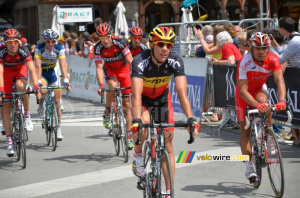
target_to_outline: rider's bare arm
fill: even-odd
[[[133,58],[131,53],[129,53],[125,58],[128,63],[130,67],[130,72],[132,69],[132,64]]]
[[[137,118],[141,118],[141,105],[142,107],[141,98],[143,90],[143,79],[141,78],[134,77],[130,80],[132,80],[132,84],[131,82],[132,88],[131,86],[132,94],[132,109],[133,119]]]
[[[104,84],[103,79],[104,78],[103,67],[102,63],[96,63],[96,74],[99,85]]]
[[[276,83],[278,91],[279,101],[285,101],[286,97],[286,88],[282,70],[276,70],[278,71],[274,71],[273,74],[274,82]]]
[[[28,63],[27,61],[27,67],[31,75],[32,80],[34,85],[38,85],[38,76],[37,71],[34,65],[33,61],[29,61]]]
[[[175,80],[175,84],[177,95],[184,113],[185,113],[186,117],[188,118],[193,116],[191,108],[190,102],[187,96],[187,83],[186,76],[178,76],[174,78]]]
[[[238,79],[237,81],[239,89],[240,96],[244,99],[244,101],[251,105],[251,106],[256,107],[258,103],[248,91],[248,83],[247,79]]]
[[[42,69],[41,68],[42,62],[40,58],[36,57],[35,58],[35,63],[36,67],[37,77],[39,79],[41,79],[42,73]]]
[[[61,69],[61,71],[63,78],[68,78],[66,79],[70,78],[68,76],[68,70],[67,65],[66,58],[59,58],[59,62]]]

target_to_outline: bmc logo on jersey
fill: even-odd
[[[145,87],[160,87],[166,85],[167,85],[170,80],[172,76],[172,75],[168,76],[160,77],[155,77],[149,78],[143,77],[143,83]]]

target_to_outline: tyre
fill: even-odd
[[[55,151],[57,146],[57,134],[58,122],[58,118],[57,114],[56,105],[54,104],[52,104],[52,119],[50,128],[51,132],[51,138],[52,146],[52,150]]]
[[[116,121],[116,112],[114,104],[114,102],[112,102],[111,109],[111,121],[112,125],[111,128],[113,135],[113,141],[116,154],[118,157],[120,150],[119,134],[118,129],[119,131],[118,123]]]
[[[162,198],[166,197],[165,196],[165,195],[169,195],[170,198],[173,198],[174,196],[174,187],[173,180],[172,169],[170,160],[168,152],[165,150],[163,150],[162,154],[160,157],[160,167],[158,176],[157,189],[158,194],[159,192],[159,197]],[[170,188],[170,192],[166,194],[166,190],[168,186]]]
[[[119,115],[118,119],[119,133],[120,137],[120,141],[122,148],[122,150],[125,164],[127,161],[128,163],[128,140],[127,135],[128,135],[127,131],[127,127],[126,122],[124,115],[122,111],[119,111],[118,115]]]
[[[254,187],[255,188],[259,188],[259,187],[261,183],[262,176],[261,157],[259,155],[259,150],[257,146],[256,139],[255,135],[251,134],[250,140],[251,152],[251,160],[253,168],[257,176],[256,180],[252,183]]]
[[[51,134],[50,123],[48,115],[48,106],[46,106],[45,114],[44,119],[44,126],[46,137],[46,146],[49,146],[50,144],[51,138]]]
[[[145,177],[143,193],[143,197],[145,198],[148,197],[152,197],[152,186],[151,188],[152,180],[151,180],[153,173],[151,167],[152,158],[151,155],[151,145],[150,141],[145,141],[143,151],[143,157],[144,163]]]
[[[284,193],[284,172],[282,159],[280,150],[279,145],[272,129],[268,128],[266,132],[267,132],[266,145],[265,144],[266,155],[267,169],[271,186],[273,190],[276,197],[282,197]]]
[[[22,168],[25,169],[26,167],[26,143],[25,139],[26,129],[24,127],[23,119],[23,115],[21,112],[19,115],[19,139],[20,153],[22,160]]]

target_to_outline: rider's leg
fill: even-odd
[[[163,133],[165,133],[165,145],[167,152],[168,152],[171,164],[173,180],[173,184],[175,180],[175,159],[174,154],[173,145],[172,141],[174,136],[174,130],[167,130]],[[169,188],[170,188],[169,174],[167,169],[167,165],[164,161],[163,163],[163,172],[166,183],[166,187]]]
[[[58,122],[60,126],[61,124],[61,112],[60,99],[62,95],[62,90],[55,90],[54,98],[56,106],[58,118]]]
[[[115,93],[113,92],[107,92],[106,95],[106,107],[109,108],[111,107],[111,103],[115,100]],[[110,79],[110,81],[109,79],[107,83],[109,88],[109,89],[113,89],[117,87],[118,85],[118,81],[117,83],[116,79]]]
[[[264,103],[268,104],[268,97],[265,92],[261,91],[257,93],[256,96],[256,100],[260,103]],[[273,127],[272,126],[272,116],[271,112],[267,114],[269,126]]]
[[[10,118],[12,107],[12,103],[10,102],[4,102],[3,105],[3,123],[5,130],[6,135],[7,143],[8,144],[6,154],[10,157],[12,157],[14,155],[14,151],[12,145],[11,128],[11,116]]]

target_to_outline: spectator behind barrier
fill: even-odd
[[[89,46],[89,58],[92,59],[94,58],[94,48],[95,44],[99,42],[100,38],[99,37],[96,33],[92,33],[91,38],[92,41],[89,41],[87,42]]]
[[[243,30],[240,26],[236,25],[235,27],[236,33],[236,35],[240,35],[243,31]]]
[[[194,31],[198,39],[199,39],[202,46],[204,50],[207,55],[211,55],[216,58],[221,58],[222,56],[222,48],[218,46],[216,46],[216,35],[220,32],[224,31],[225,30],[223,26],[218,24],[214,26],[213,31],[213,44],[214,45],[210,46],[205,42],[204,38],[205,38],[202,32],[198,29],[194,28]]]
[[[91,38],[88,32],[83,32],[81,36],[81,40],[80,51],[78,54],[78,55],[84,57],[82,58],[87,58],[88,56],[89,49],[87,47],[89,46],[87,45],[88,43],[86,42],[91,41]]]
[[[202,58],[206,57],[206,54],[203,48],[201,47],[203,46],[199,46],[196,50],[195,52],[195,56],[198,57],[204,57]],[[208,45],[213,44],[213,35],[208,35],[205,37],[205,41]]]
[[[285,37],[289,39],[288,40],[287,48],[279,55],[280,63],[283,63],[288,61],[292,66],[296,67],[300,67],[300,35],[299,33],[294,31],[294,21],[292,18],[288,17],[284,17],[279,20],[279,27],[278,29],[280,34]],[[271,43],[274,48],[279,48],[279,44],[275,44],[274,39]]]
[[[236,35],[237,35],[236,31],[235,26],[230,23],[226,23],[224,26],[225,30],[229,33],[233,40],[233,44],[238,48],[238,43],[236,39]]]
[[[223,32],[218,33],[216,38],[217,40],[217,46],[220,46],[222,49],[222,56],[221,60],[220,60],[213,58],[210,60],[212,64],[217,65],[235,65],[242,57],[241,53],[240,52],[237,47],[233,44],[233,40],[231,36],[227,31],[223,31]]]
[[[97,29],[98,26],[102,23],[103,23],[103,22],[102,18],[99,17],[95,18],[94,23],[95,30],[96,29]]]
[[[72,53],[73,53],[74,48],[75,50],[74,54],[78,54],[79,51],[80,53],[80,45],[81,43],[79,39],[78,38],[77,33],[73,32],[70,34],[70,38],[71,44],[73,46]],[[75,43],[75,49],[73,45],[73,44],[72,43]]]
[[[247,33],[244,31],[242,32],[238,35],[237,36],[238,47],[242,55],[245,55],[250,52],[250,46],[248,42],[247,41]]]

